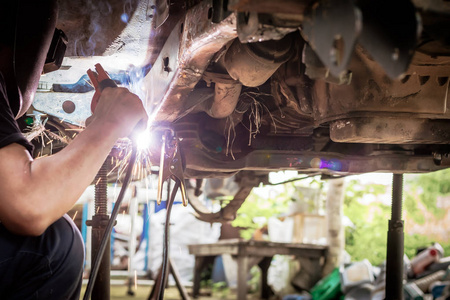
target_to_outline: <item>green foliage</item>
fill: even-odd
[[[284,193],[281,194],[274,198],[265,199],[257,194],[252,192],[238,211],[237,218],[231,223],[235,227],[247,228],[240,231],[241,237],[247,240],[251,238],[255,230],[264,226],[270,217],[279,215],[284,212],[285,212],[291,199]],[[255,219],[263,220],[260,222],[255,222]]]
[[[371,194],[373,200],[378,196],[390,199],[390,186],[379,184],[362,184],[359,180],[355,179],[346,183],[346,188],[344,200],[344,214],[353,222],[354,226],[346,228],[345,236],[346,250],[352,257],[353,262],[367,258],[372,264],[377,265],[385,261],[387,239],[388,221],[390,217],[390,206],[380,201],[367,201],[366,196]],[[274,193],[270,191],[264,195],[252,193],[244,203],[238,213],[238,217],[231,223],[235,226],[249,228],[241,233],[242,237],[250,240],[256,228],[261,228],[270,217],[280,215],[286,212],[288,206],[295,197],[301,199],[302,195],[296,190],[296,186],[311,186],[322,189],[323,182],[314,178],[306,182],[293,182],[285,184],[281,192]],[[405,176],[404,193],[404,207],[410,220],[420,225],[426,222],[422,207],[431,212],[438,218],[445,216],[445,211],[436,207],[436,197],[450,195],[450,169],[426,174]],[[409,258],[414,257],[417,248],[429,246],[434,241],[427,236],[405,234],[405,252]],[[446,255],[450,255],[450,241],[438,241],[444,248]]]
[[[410,192],[405,194],[403,198],[404,202],[404,207],[407,213],[408,217],[416,223],[421,225],[425,223],[425,217],[423,213],[418,207],[416,198],[417,192],[416,193],[416,188],[413,188]]]
[[[408,258],[413,258],[416,254],[418,248],[422,248],[430,246],[435,241],[431,240],[428,236],[426,236],[415,234],[411,235],[405,234],[404,237],[405,250],[404,251]]]
[[[212,292],[213,296],[217,299],[227,299],[227,298],[230,293],[230,289],[227,284],[226,282],[218,282],[216,283],[212,283]]]
[[[250,281],[249,279],[247,283],[248,291],[251,293],[257,293],[259,290],[260,285],[261,281],[261,271],[259,267],[255,265],[250,270],[250,277],[251,275]]]
[[[406,184],[417,191],[418,191],[420,201],[424,204],[428,211],[432,212],[436,217],[440,219],[445,215],[445,211],[441,209],[436,206],[436,201],[439,196],[446,196],[450,195],[450,184],[448,180],[450,177],[450,169],[446,169],[440,171],[417,175],[407,177]]]
[[[387,237],[387,220],[389,216],[389,207],[378,202],[374,202],[368,205],[362,203],[363,196],[369,194],[378,195],[386,193],[386,187],[378,184],[362,185],[356,180],[352,180],[347,185],[344,200],[344,213],[354,224],[354,228],[346,228],[345,236],[346,250],[351,256],[353,261],[359,261],[366,258],[373,264],[377,265],[381,263],[385,260]]]
[[[305,187],[317,189],[323,191],[324,182],[317,178],[320,177],[312,177],[304,180],[294,181],[276,186],[268,186],[264,187],[257,193],[254,191],[250,194],[237,213],[237,218],[231,223],[235,227],[247,228],[240,231],[241,237],[245,239],[251,239],[256,229],[261,228],[266,225],[269,218],[286,214],[287,211],[290,204],[295,201],[304,201],[304,196],[298,187]],[[313,207],[312,203],[305,202],[309,208]]]
[[[390,218],[390,206],[377,201],[375,201],[364,205],[363,196],[370,194],[375,196],[386,194],[386,197],[390,197],[386,186],[374,184],[363,185],[357,180],[353,180],[347,183],[344,201],[344,213],[354,224],[353,228],[346,228],[345,236],[346,246],[346,250],[351,256],[353,261],[359,261],[366,258],[374,265],[378,265],[384,261],[386,256],[388,221]],[[450,191],[450,184],[446,183],[448,178],[447,171],[443,173],[435,173],[409,177],[405,184],[404,193],[404,206],[407,212],[408,218],[418,224],[424,224],[425,218],[418,205],[418,198],[423,203],[427,210],[434,212],[437,210],[435,198],[439,195],[444,195]],[[421,235],[411,235],[405,234],[404,245],[405,254],[410,258],[414,257],[416,252],[417,248],[426,247],[430,245],[434,242],[430,237]],[[450,255],[450,242],[439,241],[443,248],[446,255]],[[432,202],[429,196],[423,195],[426,193],[433,194],[434,199]],[[445,214],[445,212],[438,212],[438,215]],[[431,191],[434,187],[438,192]],[[419,193],[420,188],[425,192]]]

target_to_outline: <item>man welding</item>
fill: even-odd
[[[54,155],[35,160],[31,156],[32,146],[20,132],[16,119],[25,113],[30,106],[35,93],[54,30],[57,12],[55,1],[15,0],[0,3],[0,193],[0,299],[79,299],[84,259],[84,248],[80,233],[70,218],[65,214],[74,204],[93,179],[118,138],[128,136],[139,121],[147,118],[141,99],[124,88],[108,88],[104,89],[90,123],[67,147]]]

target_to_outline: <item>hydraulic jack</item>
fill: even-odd
[[[393,174],[392,197],[391,220],[389,220],[387,247],[386,270],[386,279],[385,300],[399,300],[403,299],[403,272],[404,242],[403,221],[401,220],[402,214],[402,203],[403,181],[403,174]]]
[[[107,213],[107,184],[108,162],[108,157],[97,174],[95,180],[96,183],[95,188],[95,215],[91,218],[93,219],[86,222],[86,226],[92,226],[92,242],[91,263],[95,260],[98,255],[102,238],[105,234],[108,223],[110,219]],[[100,264],[96,282],[93,288],[92,299],[110,299],[110,243],[108,238],[107,245]]]

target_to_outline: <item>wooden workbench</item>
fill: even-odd
[[[262,292],[261,299],[269,299],[271,290],[267,283],[267,273],[271,260],[274,255],[286,255],[295,256],[299,258],[307,258],[318,263],[314,265],[320,265],[320,260],[326,256],[327,246],[307,244],[279,243],[260,241],[247,241],[239,239],[231,239],[227,240],[222,240],[213,244],[201,244],[189,245],[189,252],[195,256],[194,280],[193,285],[193,298],[198,297],[200,289],[200,274],[207,261],[211,262],[217,255],[228,254],[236,257],[238,269],[238,278],[237,299],[242,300],[246,299],[247,293],[247,278],[249,270],[249,260],[258,258],[259,262],[258,265],[261,269]],[[315,270],[314,271],[319,272],[322,270]]]

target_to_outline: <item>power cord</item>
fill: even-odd
[[[84,300],[88,300],[90,299],[102,258],[108,242],[108,237],[110,236],[122,202],[124,196],[127,188],[131,180],[132,172],[136,160],[137,154],[137,145],[133,141],[132,146],[132,150],[124,181],[117,199],[116,203],[112,212],[99,248],[99,250],[92,266],[90,274],[89,279],[83,299]]]
[[[162,300],[164,299],[164,294],[167,276],[168,268],[169,253],[169,244],[170,236],[169,238],[170,229],[169,231],[170,223],[170,219],[172,207],[174,202],[177,191],[180,186],[180,184],[177,180],[172,190],[170,199],[167,203],[166,213],[166,217],[164,229],[163,250],[163,256],[161,268],[161,278],[160,283],[158,289],[158,295],[157,299]]]

